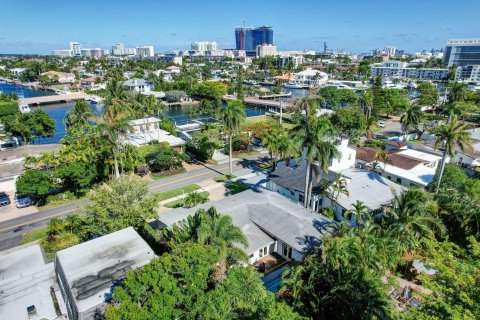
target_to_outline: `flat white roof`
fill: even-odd
[[[150,262],[154,256],[153,250],[148,245],[131,226],[125,229],[100,237],[58,252],[57,259],[64,271],[65,277],[71,290],[79,312],[88,310],[101,304],[105,301],[105,297],[111,294],[114,281],[124,277],[127,271],[138,268]]]
[[[51,287],[55,287],[54,288],[61,314],[66,314],[66,309],[65,304],[56,284],[55,277],[54,266],[53,262],[46,264],[41,250],[39,244],[18,249],[12,252],[0,252],[0,319],[7,319],[24,320],[33,319],[53,319],[57,317],[55,306],[51,294]],[[27,308],[34,305],[37,316],[29,318]]]
[[[348,210],[352,208],[352,205],[356,203],[357,200],[362,201],[366,206],[372,210],[377,209],[393,200],[395,193],[401,193],[404,189],[403,187],[372,171],[353,168],[338,172],[348,179],[347,188],[349,192],[349,196],[342,194],[339,195],[337,202],[339,205]]]
[[[407,179],[422,186],[426,186],[433,181],[436,170],[435,168],[428,167],[424,165],[419,165],[409,170],[407,170],[387,164],[385,167],[385,173],[387,174],[389,173],[398,177]],[[384,165],[383,163],[380,163],[381,168],[383,169]]]
[[[159,142],[167,142],[170,146],[174,147],[184,145],[186,142],[182,139],[172,135],[166,131],[159,129],[154,129],[147,132],[131,133],[127,135],[127,139],[124,142],[137,146],[148,144],[149,142],[157,140]]]
[[[149,118],[145,118],[132,120],[129,121],[129,124],[133,126],[137,126],[147,124],[155,123],[160,122],[160,121],[161,120],[156,117],[147,117]]]

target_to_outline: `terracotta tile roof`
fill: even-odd
[[[415,167],[420,164],[428,163],[428,161],[426,161],[398,153],[389,153],[389,158],[387,163],[391,165],[402,169],[409,170]]]
[[[281,75],[273,77],[272,77],[273,79],[284,80],[291,80],[295,78],[295,75],[293,74],[283,74],[285,75]]]
[[[362,160],[366,162],[371,162],[375,160],[375,156],[377,152],[378,151],[374,148],[370,147],[358,147],[356,153],[356,159]]]

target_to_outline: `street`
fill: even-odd
[[[88,202],[88,200],[82,200],[75,203],[71,203],[48,209],[29,215],[16,218],[0,223],[0,251],[8,249],[19,245],[24,234],[33,230],[43,227],[48,224],[49,220],[54,217],[63,217],[75,211],[79,206]],[[186,185],[193,184],[224,174],[228,174],[229,163],[215,165],[205,165],[204,168],[149,182],[150,190],[155,193],[162,192],[181,187]],[[263,154],[256,154],[233,162],[233,172],[235,176],[242,176],[256,171],[258,164],[269,161],[269,158]]]

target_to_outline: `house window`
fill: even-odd
[[[282,249],[283,256],[284,256],[290,259],[292,258],[292,248],[286,244],[284,242],[283,247],[283,251]]]
[[[397,176],[396,182],[400,184],[402,183],[402,182],[401,178],[398,178]]]
[[[304,195],[303,194],[299,194],[298,200],[299,199],[298,201],[302,203],[303,203],[305,199],[304,200]]]

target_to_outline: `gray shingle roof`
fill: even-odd
[[[268,176],[268,179],[276,184],[288,189],[295,191],[304,192],[305,188],[305,181],[307,166],[307,162],[303,159],[299,159],[296,164],[292,167],[280,166]],[[321,188],[319,184],[322,178],[331,181],[335,178],[335,173],[330,171],[326,174],[321,170],[320,176],[313,179],[313,184],[312,193],[317,194],[321,192]]]
[[[251,253],[273,242],[273,238],[279,239],[301,252],[313,245],[320,242],[324,235],[328,233],[326,224],[332,224],[331,220],[319,214],[309,212],[303,206],[299,205],[276,193],[262,189],[255,189],[242,192],[217,201],[211,202],[192,208],[180,208],[161,214],[158,219],[162,227],[170,226],[193,214],[200,208],[207,209],[214,205],[220,214],[229,214],[232,218],[233,224],[241,228],[245,234],[249,243],[246,253]]]

